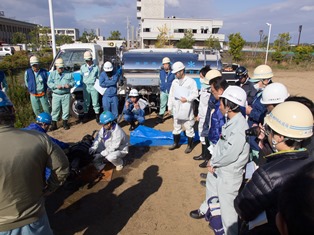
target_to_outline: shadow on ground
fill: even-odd
[[[162,183],[162,178],[158,176],[159,167],[154,165],[147,168],[143,173],[143,178],[138,183],[122,192],[122,193],[118,195],[114,194],[115,189],[119,187],[123,184],[124,180],[122,177],[116,178],[109,182],[107,186],[97,192],[90,193],[75,201],[65,208],[57,211],[47,209],[51,226],[55,235],[72,234],[83,231],[83,234],[97,234],[116,235],[122,230],[129,220],[138,210],[148,197],[158,191]],[[52,200],[48,200],[46,204],[54,204],[59,202]]]

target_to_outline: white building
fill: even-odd
[[[165,3],[164,0],[137,0],[137,19],[140,20],[146,18],[164,18],[164,7]]]
[[[77,41],[79,38],[79,30],[76,28],[55,28],[55,35],[66,35],[71,37],[73,41]],[[51,39],[51,33],[47,35],[50,37]]]
[[[211,37],[217,38],[222,46],[225,39],[225,34],[219,34],[219,30],[223,25],[223,20],[199,19],[177,18],[173,16],[169,18],[164,18],[164,0],[137,0],[137,17],[140,21],[139,37],[141,41],[142,48],[147,47],[153,47],[157,41],[157,37],[160,33],[159,29],[167,27],[168,33],[168,38],[171,44],[175,45],[180,39],[184,37],[184,33],[188,30],[191,30],[194,35],[195,42],[194,47],[203,47],[206,40]]]

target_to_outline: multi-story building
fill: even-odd
[[[73,41],[77,41],[79,38],[79,30],[76,28],[55,28],[55,35],[66,35],[71,37]],[[52,33],[48,34],[51,38],[51,34]]]
[[[160,33],[162,29],[166,29],[169,42],[169,44],[175,45],[179,40],[183,38],[185,33],[189,30],[192,31],[195,42],[195,47],[203,47],[205,41],[211,37],[218,39],[221,45],[225,39],[225,34],[219,34],[219,30],[223,25],[223,21],[220,20],[204,19],[177,18],[173,16],[164,19],[164,0],[137,0],[137,18],[140,22],[139,38],[141,39],[141,43],[142,47],[153,47],[157,41],[157,37]]]
[[[29,33],[35,28],[37,27],[37,24],[34,24],[17,20],[4,17],[3,11],[1,15],[0,13],[0,42],[6,44],[11,44],[12,42],[12,37],[14,33],[19,32],[20,32],[25,34],[27,39],[31,38],[30,37]]]

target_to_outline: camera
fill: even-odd
[[[245,134],[248,136],[256,136],[256,137],[260,135],[261,130],[259,126],[254,126],[250,128],[245,131]]]

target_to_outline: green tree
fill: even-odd
[[[83,43],[88,43],[93,42],[95,43],[98,39],[97,35],[96,35],[94,30],[90,30],[92,31],[89,33],[85,30],[82,35],[79,39],[79,41],[81,41]]]
[[[170,39],[169,41],[170,37],[168,35],[169,30],[166,24],[165,23],[162,27],[158,27],[159,32],[160,32],[157,37],[157,42],[155,43],[155,47],[158,48],[164,48],[167,46],[165,45],[170,45]]]
[[[293,58],[293,59],[298,65],[300,62],[309,61],[310,61],[312,56],[311,54],[313,53],[313,47],[309,46],[297,46],[295,49],[295,54]]]
[[[28,42],[29,43],[30,43],[33,50],[33,51],[38,49],[40,45],[39,36],[39,27],[35,27],[29,34],[30,38]]]
[[[233,60],[237,62],[237,61],[241,60],[243,55],[242,50],[245,44],[245,41],[240,34],[241,33],[234,33],[236,34],[231,34],[228,36],[229,42],[229,52],[231,55],[233,59]]]
[[[64,44],[69,44],[73,43],[73,42],[72,38],[68,35],[56,35],[56,45],[59,46],[63,45]]]
[[[15,44],[23,44],[27,42],[26,37],[26,35],[24,33],[20,32],[15,32],[12,36],[12,43]]]
[[[176,48],[181,48],[192,49],[195,42],[195,39],[192,37],[194,36],[192,30],[188,29],[190,30],[188,30],[184,33],[184,37],[181,39],[179,41],[176,46],[178,47]]]
[[[273,44],[273,48],[275,51],[271,56],[272,60],[278,62],[276,63],[281,63],[284,59],[284,54],[281,52],[288,51],[290,46],[289,42],[291,39],[291,37],[289,33],[281,33],[283,34],[279,34],[277,39],[275,40]]]
[[[39,43],[41,48],[45,48],[50,47],[50,37],[47,35],[51,33],[51,29],[47,27],[40,27],[39,30]]]
[[[277,39],[274,41],[273,45],[273,49],[276,51],[282,52],[284,51],[288,51],[290,47],[289,41],[291,40],[291,37],[289,33],[281,33],[283,34],[279,34]]]
[[[266,48],[267,47],[268,37],[269,36],[263,35],[262,34],[261,41],[259,44],[259,48]]]
[[[206,41],[205,39],[205,46],[209,49],[217,49],[217,50],[221,49],[221,44],[220,46],[219,40],[218,38],[213,36],[212,34]]]
[[[118,31],[112,31],[111,30],[110,35],[107,39],[108,40],[121,40],[121,33]]]

